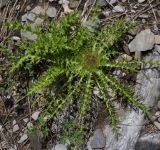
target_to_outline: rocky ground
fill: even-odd
[[[114,19],[123,17],[127,21],[135,19],[138,23],[138,26],[125,36],[125,38],[122,42],[120,48],[124,52],[118,59],[141,59],[150,54],[154,53],[159,60],[160,58],[160,0],[85,0],[80,1],[72,0],[38,0],[34,1],[18,0],[14,1],[8,0],[1,0],[0,6],[1,10],[0,15],[0,21],[1,23],[4,19],[13,20],[17,18],[23,23],[30,22],[33,26],[38,25],[43,26],[45,22],[44,18],[40,16],[45,16],[51,19],[58,19],[62,14],[77,10],[79,11],[83,24],[91,29],[93,24],[97,26],[107,23]],[[41,111],[38,107],[36,111],[31,109],[31,99],[26,97],[23,92],[26,88],[20,85],[15,85],[15,90],[5,92],[6,85],[5,80],[6,76],[5,71],[6,61],[5,56],[1,55],[0,60],[1,71],[0,82],[1,87],[0,91],[1,95],[0,100],[0,149],[5,150],[26,150],[31,149],[38,150],[42,149],[63,150],[67,150],[68,143],[65,144],[48,142],[47,148],[43,148],[43,144],[46,145],[45,141],[41,141],[41,135],[28,136],[28,131],[37,119]],[[143,124],[141,124],[140,133],[138,134],[139,138],[136,144],[135,148],[131,148],[129,149],[144,150],[158,150],[160,146],[160,82],[157,81],[158,84],[153,86],[148,94],[152,95],[150,102],[154,99],[154,103],[150,105],[153,116],[148,120],[143,120]],[[92,150],[108,149],[107,136],[105,132],[107,124],[106,120],[103,115],[103,112],[99,112],[98,119],[93,135],[89,140],[87,149]],[[31,40],[36,40],[37,36],[28,32],[15,33],[7,32],[5,29],[1,28],[0,36],[0,40],[4,41],[11,35],[14,40],[17,41],[23,36]],[[92,20],[92,12],[95,6],[99,6],[96,12],[95,21]],[[20,89],[21,93],[19,97],[16,97],[17,87]],[[120,108],[120,115],[126,116],[125,112]],[[158,70],[157,78],[160,78],[160,70]],[[121,72],[117,71],[116,74],[122,76]]]

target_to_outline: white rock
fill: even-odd
[[[155,120],[154,124],[160,131],[160,123],[156,121]]]
[[[49,7],[46,12],[47,16],[52,18],[56,17],[56,15],[57,11],[55,7]]]
[[[20,40],[20,37],[16,36],[13,36],[12,39],[16,41]]]
[[[13,123],[11,124],[15,125],[16,124],[16,120],[13,120]]]
[[[17,124],[13,126],[13,132],[15,132],[19,130],[19,128],[18,124]]]
[[[156,117],[160,116],[160,111],[157,111],[155,114]]]
[[[41,112],[37,111],[33,113],[31,117],[32,118],[36,121],[37,120],[40,113]]]
[[[118,5],[114,7],[112,11],[115,12],[120,12],[118,13],[122,12],[126,12],[125,11],[124,7],[123,7],[119,5]]]
[[[33,126],[33,125],[30,121],[28,124],[27,122],[27,127],[30,128],[34,127]]]
[[[24,141],[28,139],[28,138],[27,134],[23,134],[18,142],[19,144],[24,142]]]
[[[58,144],[55,146],[55,150],[67,150],[66,146],[62,144]]]
[[[23,119],[24,122],[26,123],[30,120],[27,118]]]
[[[155,35],[155,44],[158,44],[159,46],[160,42],[160,35]]]
[[[145,2],[145,0],[138,0],[139,3],[141,3]]]
[[[150,29],[146,29],[146,30],[141,31],[130,43],[128,46],[130,50],[130,52],[140,51],[144,51],[151,50],[153,48],[154,44],[154,35],[151,31]]]

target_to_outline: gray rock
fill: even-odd
[[[105,138],[103,133],[101,129],[96,129],[96,131],[94,133],[93,138],[90,144],[92,148],[93,149],[104,148],[105,146]]]
[[[22,23],[23,22],[26,22],[27,20],[27,14],[24,14],[21,18]]]
[[[114,7],[112,11],[115,12],[120,12],[118,13],[125,12],[125,8],[119,5],[118,5]]]
[[[138,0],[139,3],[141,3],[145,2],[145,0]]]
[[[32,118],[36,121],[38,119],[40,112],[41,111],[37,111],[33,113],[31,117]]]
[[[34,22],[36,18],[36,15],[34,13],[31,13],[27,14],[26,18],[30,21]]]
[[[140,51],[144,51],[151,50],[153,48],[154,44],[154,35],[151,31],[150,29],[146,29],[146,30],[141,31],[130,43],[128,46],[130,50],[130,52]]]
[[[54,7],[49,7],[46,12],[47,16],[52,18],[56,17],[57,11],[58,10]]]
[[[37,39],[37,35],[35,34],[30,33],[32,32],[27,32],[21,31],[21,36],[27,38],[28,40],[35,41]]]
[[[13,132],[15,132],[19,130],[19,128],[18,124],[17,124],[13,126]]]
[[[62,144],[58,144],[55,146],[55,150],[67,150],[66,146]]]
[[[157,128],[158,129],[160,130],[160,123],[156,121],[154,121],[154,124]]]
[[[158,150],[160,147],[160,133],[153,133],[151,134],[147,134],[140,137],[137,142],[135,148],[135,150]]]
[[[19,144],[24,142],[24,141],[28,139],[28,138],[27,134],[23,134],[18,142]]]
[[[159,52],[160,54],[160,45],[155,45],[155,51]]]
[[[107,4],[106,0],[98,0],[97,2],[97,6],[98,5],[101,7],[105,7]]]

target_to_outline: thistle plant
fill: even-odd
[[[133,106],[143,111],[145,115],[149,114],[147,109],[134,95],[134,91],[127,85],[126,85],[115,76],[114,77],[113,71],[117,69],[129,73],[137,72],[139,67],[139,62],[134,60],[129,62],[125,60],[119,62],[115,61],[120,52],[113,46],[122,39],[123,35],[135,26],[135,22],[130,22],[126,23],[123,19],[113,21],[110,25],[102,26],[99,30],[91,31],[82,25],[78,18],[76,13],[69,13],[61,18],[59,22],[51,21],[45,28],[45,32],[39,27],[32,28],[29,24],[23,25],[17,22],[13,23],[7,22],[4,24],[9,28],[19,30],[29,31],[38,35],[37,40],[31,42],[23,38],[17,42],[18,49],[24,52],[22,56],[21,54],[19,59],[11,64],[10,71],[13,74],[17,70],[21,71],[21,69],[25,67],[34,72],[33,66],[40,63],[45,67],[41,70],[40,74],[29,89],[28,95],[39,92],[39,90],[48,89],[49,91],[53,83],[59,79],[63,79],[60,88],[56,90],[54,97],[47,103],[42,113],[42,116],[49,116],[48,119],[51,119],[58,115],[63,108],[68,106],[71,100],[78,99],[76,104],[77,104],[78,111],[76,112],[78,117],[74,118],[78,123],[78,127],[79,132],[83,133],[85,126],[85,117],[92,100],[94,87],[97,87],[99,91],[101,101],[109,117],[110,123],[114,131],[117,131],[118,118],[114,104],[111,100],[107,89],[110,88],[116,93],[124,97],[125,101],[126,101]]]

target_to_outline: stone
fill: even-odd
[[[78,7],[79,3],[78,1],[73,0],[69,2],[69,8],[74,9]]]
[[[47,16],[52,18],[56,17],[57,11],[58,10],[54,7],[49,7],[46,12]]]
[[[90,144],[92,148],[93,149],[97,149],[106,147],[105,146],[105,138],[103,133],[101,129],[96,129],[94,133],[93,138]]]
[[[29,4],[26,8],[27,11],[30,11],[31,10],[31,6]]]
[[[13,132],[15,132],[19,130],[19,128],[18,124],[17,124],[13,126]]]
[[[37,111],[33,113],[31,117],[32,118],[36,121],[38,119],[40,112],[41,111]]]
[[[145,0],[138,0],[138,3],[142,3],[146,1]]]
[[[16,124],[16,120],[13,120],[13,123],[11,124],[15,125]]]
[[[26,22],[27,20],[27,14],[23,14],[25,15],[22,15],[21,20],[22,22]]]
[[[160,111],[157,111],[155,114],[156,117],[160,117]]]
[[[34,126],[33,125],[31,122],[28,122],[27,125],[28,129],[29,129]]]
[[[158,44],[159,46],[160,42],[160,35],[155,35],[155,44]]]
[[[107,4],[106,0],[98,0],[97,3],[97,5],[101,7],[105,7]]]
[[[35,41],[37,39],[37,35],[35,34],[30,33],[32,32],[27,32],[21,31],[21,36],[27,38],[28,40]]]
[[[156,126],[159,131],[160,129],[160,123],[156,121],[154,121],[154,125]]]
[[[38,15],[41,15],[39,14],[44,15],[45,15],[45,9],[40,6],[36,6],[35,8],[30,11]]]
[[[151,31],[150,29],[146,29],[146,30],[141,31],[129,44],[128,46],[130,50],[130,52],[143,51],[151,50],[153,48],[154,44],[154,35]]]
[[[26,123],[30,120],[27,118],[23,119],[24,122]]]
[[[143,14],[138,16],[140,18],[144,18],[145,19],[149,18],[149,15],[147,14]]]
[[[58,144],[55,146],[55,150],[67,150],[66,146],[62,144]]]
[[[19,144],[24,142],[24,141],[28,139],[28,138],[27,134],[23,134],[18,142]]]
[[[29,21],[34,22],[36,18],[36,15],[33,13],[29,13],[29,15],[28,13],[26,17]]]
[[[155,51],[159,52],[160,54],[160,45],[155,45]]]
[[[21,38],[17,36],[13,36],[12,39],[15,41],[19,41],[20,39]]]
[[[41,18],[37,18],[34,23],[34,25],[41,26],[39,25],[43,25],[42,24],[44,21],[45,20]]]
[[[135,146],[135,150],[159,150],[160,146],[160,139],[159,141],[160,137],[160,133],[152,133],[150,134],[146,134],[142,136],[138,139],[136,144]]]
[[[124,7],[123,7],[119,5],[118,5],[114,7],[112,11],[115,12],[122,13],[120,12],[125,12],[125,11]]]
[[[145,24],[146,23],[146,19],[142,19],[142,23]]]

